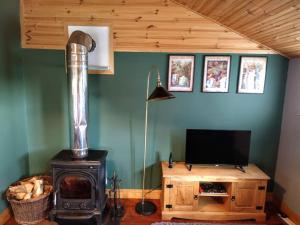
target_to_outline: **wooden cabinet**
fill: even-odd
[[[163,161],[162,165],[163,175],[162,214],[162,219],[170,219],[174,217],[190,219],[200,219],[227,220],[253,219],[261,221],[265,219],[264,207],[266,195],[267,181],[270,178],[254,165],[250,165],[244,169],[247,171],[244,173],[236,169],[228,167],[227,168],[203,167],[195,167],[190,171],[185,167],[184,163],[177,163],[172,169],[168,168],[167,163]],[[216,193],[204,192],[200,189],[200,184],[204,184],[221,185],[225,191]]]
[[[197,198],[199,191],[199,186],[198,182],[184,182],[173,180],[172,180],[171,184],[169,184],[167,188],[171,189],[170,190],[170,201],[171,205],[167,207],[172,207],[172,210],[196,210],[198,204],[196,199],[195,201],[195,195]]]

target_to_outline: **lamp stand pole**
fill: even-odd
[[[148,73],[147,84],[146,95],[145,114],[145,119],[144,142],[144,152],[143,171],[142,190],[142,201],[137,204],[136,207],[136,212],[143,215],[149,215],[153,214],[156,210],[156,205],[149,201],[145,201],[145,196],[144,192],[145,188],[145,184],[146,166],[147,147],[147,143],[148,123],[148,103],[149,87],[151,72]]]
[[[157,70],[157,78],[156,87],[150,96],[149,95],[149,86],[151,74],[151,70],[148,74],[147,84],[146,95],[145,116],[145,121],[144,142],[144,152],[143,173],[142,194],[142,199],[141,201],[137,203],[135,208],[137,213],[143,215],[150,215],[156,212],[156,206],[153,202],[149,201],[145,201],[145,183],[146,167],[147,145],[148,122],[148,101],[166,100],[169,99],[175,98],[175,96],[174,96],[170,93],[161,85],[160,76],[158,69]]]
[[[147,147],[147,142],[148,124],[148,101],[149,89],[149,85],[151,73],[149,71],[147,81],[146,97],[145,112],[145,114],[144,135],[144,154],[143,169],[143,173],[142,190],[142,204],[144,204],[145,196],[144,197],[145,181],[146,165]]]

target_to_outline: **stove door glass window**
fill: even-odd
[[[65,176],[60,185],[60,196],[65,199],[91,199],[92,191],[91,183],[86,177],[78,176]]]

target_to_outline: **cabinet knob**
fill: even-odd
[[[232,196],[231,199],[231,201],[235,201],[235,196]]]
[[[198,200],[198,195],[194,195],[194,200]]]

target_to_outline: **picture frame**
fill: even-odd
[[[240,59],[240,66],[238,84],[237,92],[240,93],[255,93],[260,94],[264,93],[265,78],[266,76],[267,57],[265,56],[242,56]]]
[[[169,55],[168,76],[168,91],[181,92],[191,92],[193,91],[195,60],[195,56],[193,55]]]
[[[231,65],[231,56],[204,56],[204,66],[202,84],[202,91],[205,92],[219,92],[224,93],[228,92],[229,88],[230,67]]]

